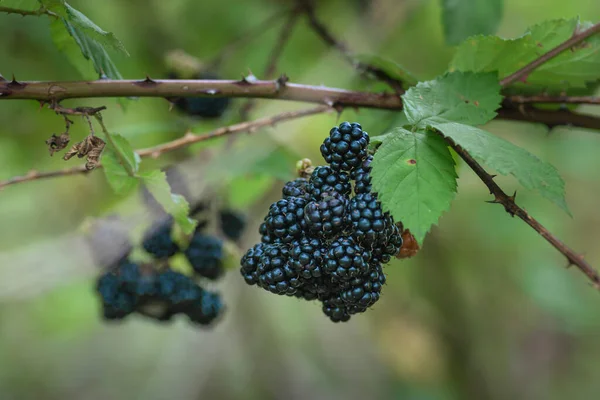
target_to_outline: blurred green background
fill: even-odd
[[[459,193],[451,208],[427,237],[420,253],[411,260],[395,261],[387,266],[388,283],[377,306],[345,324],[331,324],[315,303],[275,296],[245,284],[235,269],[216,285],[228,307],[224,319],[212,329],[198,329],[182,319],[166,326],[135,315],[120,324],[104,324],[94,289],[98,267],[94,265],[83,237],[91,220],[113,213],[120,215],[137,238],[150,219],[136,193],[115,197],[101,172],[14,185],[0,191],[0,399],[392,399],[594,399],[600,389],[600,297],[576,269],[567,270],[564,258],[523,222],[509,217],[500,206],[485,203],[490,197],[485,187],[467,167],[459,165]],[[383,133],[397,116],[390,112],[346,109],[339,118],[333,114],[311,117],[240,137],[227,152],[222,141],[183,150],[143,163],[145,169],[178,163],[195,198],[216,190],[222,201],[247,212],[251,220],[245,244],[257,242],[257,225],[285,179],[293,174],[294,160],[305,157],[320,161],[318,146],[331,127],[343,120],[359,121],[371,135]],[[181,49],[206,61],[215,58],[223,47],[287,5],[275,0],[139,0],[71,1],[72,5],[121,39],[132,56],[112,58],[126,78],[167,76],[162,56],[171,49]],[[519,186],[513,178],[496,178],[508,193],[518,188],[518,202],[574,249],[581,251],[592,265],[600,266],[600,176],[600,136],[595,132],[564,127],[548,131],[541,125],[498,121],[485,128],[525,148],[556,166],[566,181],[567,199],[574,218]],[[378,0],[362,2],[337,0],[319,2],[318,15],[357,52],[382,55],[401,63],[423,81],[444,72],[454,50],[443,43],[440,3],[434,0]],[[47,171],[78,164],[79,160],[62,161],[59,155],[50,159],[43,140],[63,130],[63,120],[35,102],[1,101],[0,112],[0,181],[33,169]],[[0,73],[24,80],[96,79],[93,69],[83,78],[53,46],[46,18],[0,15]],[[196,134],[239,120],[240,98],[220,121],[192,121],[170,109],[164,99],[129,101],[125,113],[113,98],[68,102],[64,105],[107,105],[104,119],[110,130],[125,135],[137,149],[179,138],[189,127]],[[384,86],[361,80],[338,54],[328,49],[301,19],[276,69],[295,82],[378,91]],[[600,21],[600,5],[588,0],[506,0],[500,36],[518,37],[528,26],[547,19],[580,16],[583,20]],[[284,19],[230,54],[218,72],[225,78],[236,79],[250,70],[260,78]],[[251,114],[255,118],[307,105],[261,100]],[[84,137],[87,125],[77,118],[71,135]],[[599,114],[591,105],[581,111]],[[200,150],[210,145],[210,157]],[[227,186],[215,184],[217,175]]]

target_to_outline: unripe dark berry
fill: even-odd
[[[343,122],[337,127],[332,128],[329,135],[320,147],[321,153],[326,162],[330,164],[331,168],[337,171],[349,171],[360,166],[361,162],[367,157],[367,149],[369,142],[369,136],[358,123],[353,123]]]

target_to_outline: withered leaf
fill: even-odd
[[[54,134],[48,139],[44,142],[47,144],[51,157],[56,152],[58,152],[66,148],[70,140],[70,135],[66,132],[65,132],[58,136]]]

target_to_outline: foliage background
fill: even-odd
[[[138,234],[149,220],[136,193],[114,197],[102,173],[20,184],[0,192],[0,398],[5,399],[321,398],[484,399],[592,399],[600,388],[598,368],[600,320],[598,295],[578,272],[564,269],[565,259],[522,222],[509,217],[500,206],[483,203],[490,199],[484,186],[466,166],[459,167],[459,195],[426,240],[422,251],[414,259],[394,262],[387,267],[388,284],[377,307],[345,324],[331,324],[316,305],[274,295],[246,286],[234,270],[218,286],[229,308],[223,321],[212,330],[196,329],[183,320],[164,326],[135,316],[118,325],[102,323],[93,286],[96,269],[83,243],[82,233],[90,218],[119,212]],[[86,2],[79,0],[72,4],[123,41],[132,57],[113,56],[125,78],[166,76],[163,53],[177,47],[208,60],[225,45],[282,7],[279,1],[145,0]],[[486,128],[554,164],[565,179],[572,219],[541,198],[520,188],[517,201],[559,237],[583,252],[591,265],[600,266],[600,213],[597,196],[600,191],[600,142],[596,132],[560,127],[550,133],[541,125],[493,121]],[[338,119],[336,115],[320,115],[240,138],[233,153],[222,152],[222,143],[214,144],[217,156],[208,161],[198,156],[182,166],[192,191],[198,196],[219,175],[231,182],[231,191],[221,193],[231,204],[260,217],[286,177],[293,174],[293,161],[304,156],[319,161],[318,145]],[[319,14],[337,34],[359,52],[384,55],[404,65],[423,81],[445,71],[454,49],[444,44],[440,3],[432,0],[376,0],[366,11],[348,1],[320,2]],[[0,180],[32,170],[51,170],[67,166],[59,157],[49,158],[42,140],[63,130],[63,120],[34,102],[6,101],[0,102]],[[48,34],[49,19],[0,15],[0,72],[25,80],[66,80],[82,77],[54,47]],[[137,149],[178,138],[189,125],[198,134],[238,118],[234,110],[217,122],[193,122],[169,110],[167,102],[158,98],[130,101],[125,113],[115,100],[93,100],[65,105],[108,105],[103,117],[111,130],[125,135]],[[379,90],[381,85],[362,82],[340,56],[326,48],[302,20],[295,32],[277,68],[297,82],[348,88]],[[593,21],[600,20],[600,7],[586,0],[507,0],[498,34],[515,38],[532,24],[551,18],[579,17]],[[220,71],[224,78],[237,78],[251,70],[260,76],[277,35],[276,27],[235,51]],[[341,120],[358,120],[372,134],[383,133],[396,117],[385,111],[346,110]],[[259,101],[254,116],[268,115],[300,106],[289,102]],[[200,150],[195,146],[149,163],[155,165],[168,165]],[[268,166],[288,161],[289,171],[277,175],[252,166],[263,159]],[[518,186],[512,178],[496,178],[508,191]],[[247,243],[256,242],[257,217],[252,221]],[[83,137],[87,126],[77,119],[72,132]],[[96,78],[90,66],[88,78]]]

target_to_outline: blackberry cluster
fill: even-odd
[[[348,321],[351,315],[364,312],[378,301],[385,281],[383,266],[397,254],[402,244],[401,232],[391,215],[383,210],[376,193],[372,191],[370,174],[372,157],[368,153],[369,136],[358,123],[344,122],[332,130],[319,149],[329,165],[315,167],[308,179],[298,178],[285,184],[282,190],[282,199],[272,204],[259,230],[261,242],[248,250],[241,260],[241,273],[247,284],[257,286],[275,294],[293,296],[304,299],[321,301],[323,313],[334,322]]]

